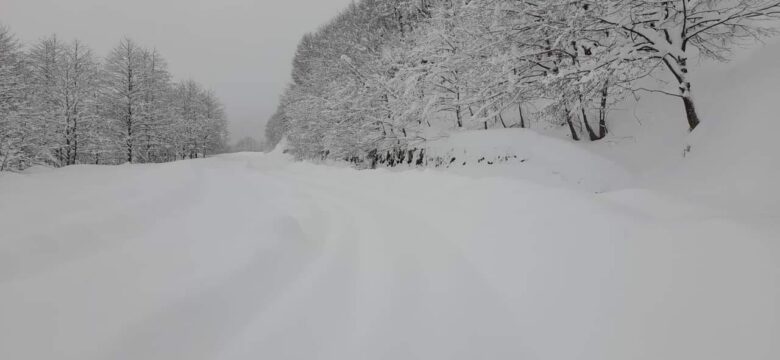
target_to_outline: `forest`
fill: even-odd
[[[558,129],[573,141],[598,141],[609,135],[610,111],[630,97],[638,101],[644,93],[658,93],[678,98],[681,117],[688,121],[680,131],[694,131],[701,122],[693,95],[697,85],[690,80],[690,68],[702,60],[727,61],[735,49],[753,44],[776,33],[776,21],[780,16],[780,0],[362,0],[354,3],[324,26],[302,38],[294,58],[291,81],[265,131],[271,146],[286,138],[290,152],[301,159],[346,159],[357,162],[372,161],[403,162],[421,161],[411,151],[427,141],[461,130],[534,127]]]
[[[81,41],[63,41],[54,34],[28,46],[23,46],[9,28],[0,26],[0,171],[16,171],[39,165],[58,167],[79,164],[155,163],[202,157],[223,151],[227,141],[227,120],[224,107],[215,94],[194,80],[174,81],[164,57],[155,49],[143,47],[129,38],[122,39],[106,58],[102,58]]]

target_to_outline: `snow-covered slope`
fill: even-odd
[[[425,144],[425,155],[430,158],[441,158],[445,163],[439,168],[445,168],[454,173],[475,177],[503,177],[523,179],[545,185],[578,189],[593,192],[601,192],[623,187],[630,183],[629,174],[611,161],[583,149],[570,141],[541,135],[531,130],[521,129],[497,129],[461,132]]]
[[[648,188],[716,206],[735,208],[736,212],[764,215],[780,212],[780,143],[777,139],[780,129],[777,113],[777,98],[780,91],[780,68],[776,64],[780,54],[780,41],[775,41],[758,48],[739,52],[731,63],[703,62],[693,74],[695,96],[703,123],[693,134],[688,133],[681,100],[654,93],[638,92],[639,100],[629,99],[610,113],[610,134],[605,140],[591,143],[587,141],[573,142],[567,138],[568,130],[534,125],[534,129],[498,129],[458,132],[423,144],[427,158],[439,161],[429,161],[428,166],[471,177],[507,177],[532,181],[540,184],[596,192],[611,191],[628,188]],[[516,122],[510,112],[505,117],[509,123]]]
[[[666,188],[685,191],[701,199],[714,199],[722,203],[761,212],[780,213],[780,142],[778,138],[780,131],[779,101],[780,97],[780,68],[777,63],[780,58],[780,41],[759,50],[753,56],[726,68],[716,76],[703,80],[703,106],[707,122],[690,140],[692,151],[684,162],[679,163],[676,168],[662,179]]]
[[[508,178],[471,178],[434,170],[398,171],[359,171],[291,162],[278,154],[237,154],[165,165],[102,167],[86,166],[0,177],[0,358],[5,359],[485,359],[561,359],[772,360],[780,358],[780,248],[777,218],[742,218],[643,189],[597,194]]]
[[[780,130],[778,118],[778,97],[780,93],[780,68],[776,65],[780,56],[780,41],[776,41],[755,49],[738,53],[734,62],[722,64],[706,62],[693,73],[694,92],[703,124],[692,134],[688,134],[680,100],[661,95],[644,94],[639,103],[628,103],[623,108],[612,113],[612,136],[608,141],[587,146],[591,150],[611,159],[623,167],[632,171],[641,180],[637,186],[653,188],[700,201],[760,214],[777,214],[780,210],[780,142],[776,140]],[[691,151],[683,156],[689,145]]]

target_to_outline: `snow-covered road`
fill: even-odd
[[[780,359],[780,227],[777,216],[745,217],[695,205],[644,190],[624,190],[600,195],[502,178],[473,179],[435,171],[359,171],[293,163],[274,155],[238,154],[173,164],[108,167],[77,167],[0,178],[0,359],[552,359]]]

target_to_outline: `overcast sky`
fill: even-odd
[[[92,47],[102,58],[125,35],[148,47],[156,47],[168,61],[170,70],[176,79],[192,78],[215,90],[227,107],[233,140],[247,135],[262,139],[264,123],[275,109],[278,98],[289,79],[292,57],[298,41],[303,34],[314,30],[348,5],[352,0],[43,0],[0,0],[0,23],[8,26],[27,44],[53,33],[67,40],[78,38]]]

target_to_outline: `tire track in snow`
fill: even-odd
[[[350,251],[332,251],[339,248],[334,242],[337,238],[331,235],[323,239],[311,237],[311,232],[304,231],[305,221],[289,216],[284,216],[270,222],[276,239],[272,246],[260,249],[250,262],[218,282],[216,286],[171,304],[134,327],[108,357],[112,359],[170,359],[174,358],[201,359],[219,358],[234,351],[237,341],[253,324],[273,315],[280,303],[291,301],[297,289],[318,279],[325,278],[332,271],[339,271],[335,263],[350,263],[341,259]],[[319,230],[331,228],[326,234],[339,234],[344,230],[330,227],[342,223],[329,221],[323,226],[314,226]],[[329,216],[303,196],[298,197],[311,205],[315,214]],[[284,184],[264,176],[263,184],[273,183]],[[345,274],[355,273],[353,269],[341,270]],[[343,293],[338,293],[339,301],[344,298]],[[253,189],[250,183],[245,190]],[[190,344],[184,348],[179,344]],[[253,334],[254,340],[258,338],[257,334]]]
[[[520,326],[509,307],[468,261],[446,234],[434,228],[399,205],[356,188],[337,184],[328,184],[291,173],[287,178],[327,204],[339,204],[339,210],[345,211],[346,219],[354,224],[358,236],[355,240],[360,248],[358,261],[357,337],[354,344],[360,344],[358,357],[371,358],[407,358],[411,357],[463,359],[487,356],[494,358],[516,358],[524,353],[518,335]]]

